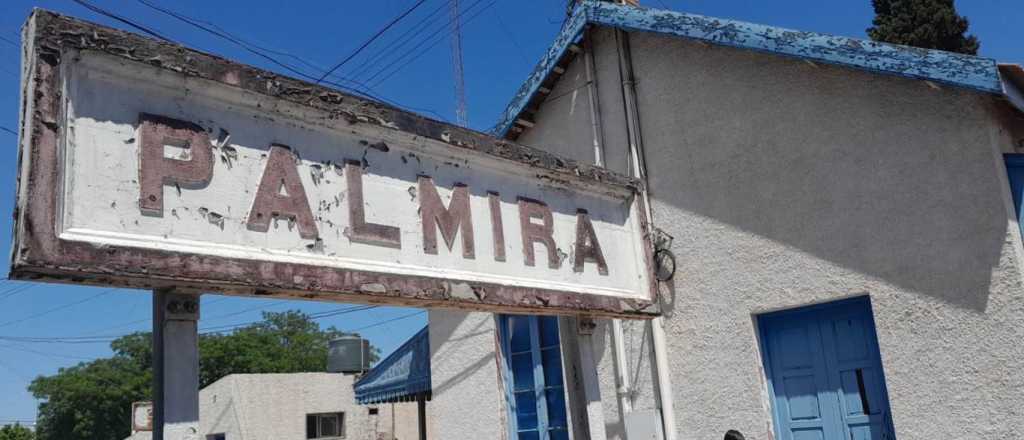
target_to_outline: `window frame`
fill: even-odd
[[[338,439],[342,439],[346,438],[345,412],[326,412],[322,413],[306,413],[306,432],[305,436],[306,440]],[[327,417],[333,417],[337,420],[338,435],[324,435],[322,432],[322,424],[321,420]],[[315,419],[316,433],[314,437],[310,437],[309,435],[310,418]]]
[[[502,359],[501,364],[506,403],[510,439],[517,440],[519,436],[517,405],[515,394],[515,379],[513,375],[511,342],[513,319],[527,318],[528,322],[531,359],[533,366],[532,374],[534,385],[537,424],[536,431],[540,440],[550,440],[552,431],[563,430],[567,438],[570,436],[569,403],[567,394],[568,390],[564,373],[565,369],[562,348],[561,326],[557,317],[529,315],[497,315],[498,333]],[[552,427],[548,405],[548,394],[556,387],[561,393],[564,425]],[[561,383],[557,385],[547,385],[542,352],[549,351],[557,353],[559,373]],[[558,339],[557,345],[542,347],[540,331],[540,319],[550,319],[555,328],[555,334]],[[515,354],[524,354],[525,350]]]

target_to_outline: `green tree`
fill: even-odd
[[[121,440],[129,435],[131,402],[151,400],[152,364],[151,334],[140,332],[121,337],[110,343],[114,356],[61,369],[56,375],[36,378],[28,388],[41,402],[39,406],[36,434],[39,440]],[[237,373],[280,373],[325,371],[329,340],[348,334],[333,327],[323,329],[309,316],[296,310],[279,313],[264,313],[262,321],[225,334],[211,333],[202,335],[199,340],[200,362],[200,386],[204,387],[227,375]],[[379,351],[373,347],[370,361],[376,361]]]
[[[973,55],[977,54],[980,44],[974,35],[966,35],[969,25],[968,19],[957,14],[953,0],[871,0],[876,14],[872,26],[866,30],[872,40],[931,49],[937,49]]]
[[[35,433],[30,429],[19,424],[16,423],[12,425],[6,425],[0,428],[0,440],[35,440]]]

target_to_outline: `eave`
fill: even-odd
[[[497,137],[513,139],[533,120],[525,112],[538,104],[537,95],[553,84],[556,68],[565,66],[574,53],[569,49],[577,44],[587,26],[602,26],[630,31],[645,32],[705,42],[709,44],[745,49],[889,75],[928,81],[1003,96],[1004,89],[995,60],[976,56],[876,42],[867,40],[801,31],[672,11],[645,8],[591,0],[583,0],[575,9],[547,52],[515,95],[492,130]]]

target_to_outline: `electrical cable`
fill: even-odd
[[[122,23],[147,34],[165,41],[177,44],[175,41],[168,38],[155,31],[124,17],[118,15],[112,12],[108,11],[85,0],[70,0],[96,13],[107,17]]]
[[[386,71],[406,57],[414,53],[426,43],[443,31],[448,30],[450,35],[455,20],[461,18],[463,14],[480,4],[484,0],[477,0],[472,4],[454,17],[450,17],[444,25],[434,30],[430,35],[425,38],[421,38],[417,44],[404,52],[399,56],[365,80],[368,83],[385,71]],[[427,51],[420,51],[421,54]]]
[[[409,28],[399,36],[392,40],[384,47],[378,50],[372,55],[363,60],[352,72],[350,77],[357,78],[368,70],[371,70],[378,66],[380,61],[387,59],[391,55],[396,54],[397,50],[408,44],[411,39],[418,33],[422,32],[437,22],[437,15],[449,7],[453,0],[448,0],[439,6],[418,22]]]
[[[426,311],[418,311],[413,313],[390,319],[369,325],[368,325],[351,330],[348,331],[354,333],[367,329],[375,327],[386,324],[392,322],[404,319],[418,315],[426,313]]]
[[[37,286],[37,284],[30,284],[17,286],[0,293],[0,301],[7,299]]]
[[[60,306],[16,320],[0,323],[0,327],[3,327],[16,324],[50,314],[77,305],[93,300],[111,293],[119,289],[112,288],[86,298],[82,300]]]
[[[0,341],[32,343],[88,344],[95,343],[108,343],[132,333],[127,334],[82,336],[40,337],[18,336],[0,336]],[[373,309],[380,307],[373,305],[354,306],[314,313],[308,315],[312,321],[350,313]],[[250,321],[240,323],[212,326],[199,329],[201,334],[221,333],[235,329],[262,323],[265,321]]]
[[[392,20],[388,24],[378,31],[352,53],[335,65],[321,76],[316,82],[318,84],[357,55],[379,37],[396,24],[410,14],[420,6],[425,3],[426,0],[418,0],[414,5]]]
[[[308,74],[293,66],[257,50],[255,46],[248,43],[227,33],[205,26],[197,20],[187,16],[170,10],[155,4],[148,0],[135,0],[143,5],[203,31],[228,41],[242,48],[250,53],[266,60],[300,77],[310,81],[319,81],[316,77]],[[321,81],[347,92],[362,96],[400,108],[432,114],[442,120],[446,118],[431,110],[402,105],[392,100],[373,94],[371,87],[363,87],[367,90],[361,90],[331,81]]]
[[[406,62],[375,82],[370,85],[372,86],[382,83],[393,76],[404,68],[424,55],[431,49],[444,40],[445,37],[451,34],[451,30],[450,29],[448,35],[442,35],[442,37],[433,41],[427,48],[418,53]],[[477,11],[463,22],[463,26],[467,25],[484,12],[498,2],[496,0],[492,0],[491,2],[484,6],[484,8]],[[456,19],[460,18],[476,5],[482,2],[484,0],[479,0],[459,14]]]
[[[19,135],[17,131],[14,131],[14,130],[4,126],[0,126],[0,130],[1,130],[14,135],[17,136]]]
[[[20,48],[20,44],[19,44],[12,40],[8,38],[1,35],[0,36],[0,41],[10,44],[15,47]]]

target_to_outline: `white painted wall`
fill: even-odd
[[[504,399],[504,389],[499,375],[495,347],[495,320],[493,314],[476,312],[439,311],[433,310],[429,313],[431,364],[432,398],[428,406],[433,424],[430,439],[507,439],[506,409]]]
[[[666,286],[666,327],[677,422],[681,439],[721,438],[727,429],[739,429],[749,438],[768,439],[774,436],[756,332],[756,314],[865,294],[871,296],[897,435],[901,440],[947,438],[1016,438],[1024,435],[1019,408],[1024,407],[1024,354],[1022,244],[1000,155],[1024,136],[1024,126],[989,97],[957,89],[933,89],[924,83],[717,46],[702,45],[649,34],[631,35],[655,224],[673,236],[678,268],[675,280]],[[537,126],[519,138],[531,146],[555,145],[582,161],[591,156],[577,133],[589,133],[589,120],[566,116],[580,109],[560,103],[540,109]],[[597,340],[609,437],[621,438],[608,338],[600,327]],[[603,112],[616,107],[620,83],[603,79],[617,76],[612,39],[598,32],[597,60]],[[630,373],[649,378],[649,350],[629,350]],[[640,379],[640,406],[653,404],[653,385]],[[643,339],[644,324],[627,325],[627,341]],[[606,121],[605,132],[622,132],[624,119]],[[625,146],[607,143],[610,164]]]
[[[225,433],[228,440],[260,440],[305,439],[306,415],[316,413],[345,412],[345,440],[369,440],[390,439],[392,404],[356,405],[352,385],[355,376],[332,373],[292,373],[287,374],[236,374],[227,376],[200,391],[200,434],[205,435]],[[413,439],[407,434],[416,432],[416,404],[404,404],[398,404],[396,411],[396,432],[404,433],[400,440]],[[378,415],[368,415],[371,407],[379,408]]]

